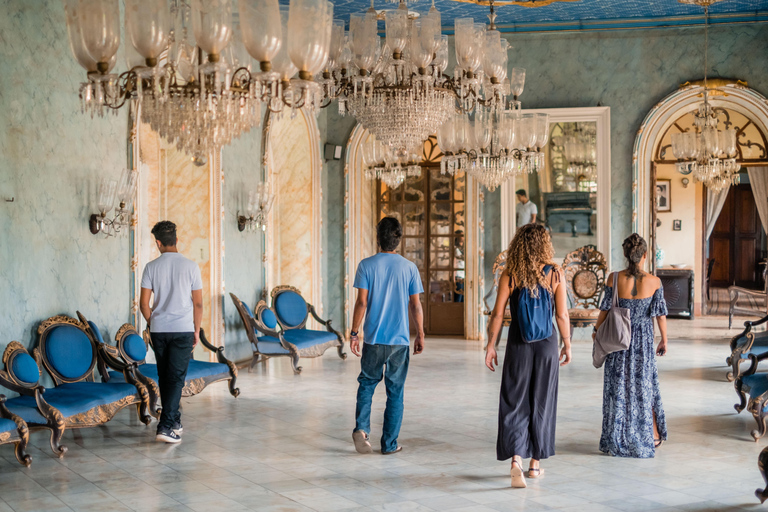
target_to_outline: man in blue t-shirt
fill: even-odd
[[[398,219],[386,216],[377,226],[377,241],[381,252],[360,262],[356,274],[354,284],[357,294],[350,338],[350,350],[360,358],[361,354],[358,331],[365,315],[364,338],[356,410],[356,425],[352,435],[356,450],[360,453],[371,453],[372,449],[369,439],[371,404],[376,386],[384,377],[387,397],[381,441],[382,454],[398,453],[402,448],[396,444],[402,422],[404,385],[409,364],[409,311],[417,326],[417,332],[414,344],[414,354],[420,354],[424,347],[423,315],[419,294],[423,292],[422,282],[417,266],[396,253],[402,236],[402,229]]]

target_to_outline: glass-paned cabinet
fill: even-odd
[[[403,237],[399,250],[404,257],[416,264],[419,270],[425,292],[422,296],[426,333],[437,335],[464,335],[465,253],[465,204],[466,176],[460,172],[453,176],[440,174],[438,158],[436,167],[429,158],[430,154],[425,144],[425,161],[422,165],[422,176],[410,177],[399,187],[392,189],[382,182],[378,181],[378,203],[379,219],[389,216],[397,217],[403,225]]]

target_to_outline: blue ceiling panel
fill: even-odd
[[[696,25],[703,23],[703,8],[695,5],[682,4],[674,0],[575,0],[571,1],[557,1],[538,7],[530,7],[518,5],[496,5],[497,24],[502,31],[589,30]],[[725,0],[710,7],[711,23],[768,22],[768,0]],[[478,5],[465,0],[435,0],[435,6],[441,11],[444,33],[451,33],[455,18],[472,17],[477,22],[487,22],[488,5]],[[362,13],[370,7],[370,0],[334,0],[334,17],[348,21],[350,13]],[[425,13],[431,5],[430,0],[408,1],[409,9]],[[398,4],[383,0],[375,0],[375,9],[394,9]],[[290,0],[280,0],[281,4],[288,4]],[[535,3],[547,3],[540,0]]]

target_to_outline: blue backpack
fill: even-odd
[[[537,298],[533,296],[528,288],[521,288],[520,291],[517,312],[518,322],[522,338],[525,343],[531,343],[551,337],[553,331],[552,312],[552,294],[548,292],[540,286]],[[543,270],[546,276],[552,268],[552,265],[546,265]]]

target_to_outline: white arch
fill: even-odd
[[[650,200],[650,179],[653,156],[657,145],[668,128],[683,115],[696,109],[703,100],[704,87],[700,85],[689,85],[678,90],[663,99],[649,111],[639,129],[634,144],[632,164],[633,171],[632,198],[632,229],[646,238],[650,235],[649,224]],[[738,83],[731,83],[709,88],[710,102],[714,107],[720,107],[739,112],[751,120],[764,133],[768,133],[768,99],[756,91]]]
[[[307,206],[312,227],[309,255],[311,271],[311,291],[300,285],[300,290],[305,294],[305,298],[315,306],[319,314],[323,315],[322,242],[322,183],[321,179],[323,167],[320,132],[315,116],[298,108],[296,115],[302,117],[307,129],[306,136],[308,147],[312,193],[310,198],[301,197],[281,198],[290,201],[299,201]],[[278,239],[276,230],[286,227],[276,225],[276,203],[269,214],[266,236],[265,253],[263,259],[265,270],[265,297],[273,287],[284,283],[276,282],[275,264],[281,257],[276,243]],[[278,114],[267,114],[263,128],[263,171],[272,191],[276,196],[280,193],[274,166],[273,141],[270,133],[276,123],[281,122],[281,116],[291,116],[289,112]],[[281,197],[276,197],[275,203],[279,202]],[[290,123],[290,118],[282,120]]]

